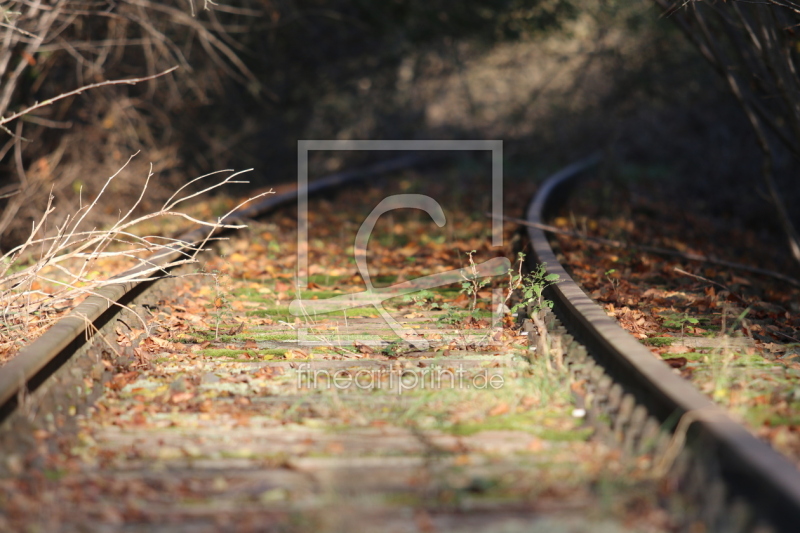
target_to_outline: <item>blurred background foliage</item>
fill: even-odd
[[[796,202],[796,197],[785,199],[785,190],[796,191],[796,161],[800,154],[800,36],[800,4],[790,0],[768,0],[761,2],[734,1],[729,3],[695,2],[687,5],[667,0],[657,0],[665,12],[697,48],[701,54],[725,81],[751,126],[762,155],[761,179],[760,184],[773,207],[788,241],[789,248],[796,262],[800,263],[800,233],[797,229],[796,213],[789,206]],[[784,187],[778,180],[784,177]]]
[[[616,161],[668,169],[669,187],[708,198],[707,209],[746,215],[745,223],[763,224],[766,233],[776,228],[768,203],[747,192],[760,168],[758,149],[744,116],[722,81],[652,0],[466,0],[458,3],[441,0],[244,0],[234,5],[160,0],[74,1],[0,1],[0,76],[0,113],[6,114],[89,83],[154,74],[178,64],[178,72],[132,86],[103,87],[69,98],[6,125],[12,134],[1,132],[0,169],[5,210],[0,222],[3,249],[24,236],[52,189],[64,215],[78,206],[78,189],[86,200],[135,152],[141,152],[112,185],[121,205],[107,205],[105,216],[111,218],[139,191],[152,161],[157,182],[143,208],[148,209],[186,179],[220,168],[256,168],[251,178],[258,187],[294,180],[297,139],[446,139],[499,138],[505,141],[508,178],[530,179],[532,167],[541,173],[598,148],[610,150]],[[318,154],[311,171],[332,171],[357,161],[364,154]]]

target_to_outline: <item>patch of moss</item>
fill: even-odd
[[[187,344],[198,344],[208,339],[206,339],[204,334],[189,334],[181,333],[173,339],[176,342]]]
[[[438,294],[444,297],[449,297],[454,298],[458,296],[461,292],[461,287],[453,287],[451,288],[445,287],[442,288],[431,289]]]
[[[758,405],[747,408],[746,419],[754,426],[759,427],[766,424],[772,427],[783,426],[795,426],[800,425],[800,415],[789,415],[771,412],[774,406],[766,405]],[[800,407],[795,404],[795,408]]]
[[[584,427],[567,430],[545,429],[539,432],[538,431],[538,436],[543,439],[551,441],[570,442],[576,442],[588,440],[594,432],[593,428]]]
[[[739,353],[738,352],[733,356],[734,364],[748,367],[769,368],[776,367],[775,363],[766,359],[761,355],[757,353],[753,354]]]
[[[279,349],[253,350],[218,348],[210,348],[202,351],[201,354],[206,357],[213,358],[229,358],[239,362],[251,362],[255,359],[264,359],[269,360],[279,358],[284,358],[287,351],[286,349]],[[241,357],[245,353],[251,354],[252,358],[248,359]]]
[[[52,469],[44,469],[42,473],[47,480],[52,481],[57,481],[63,478],[66,472],[62,470]]]
[[[316,315],[312,313],[308,316],[312,318],[324,319],[328,317],[342,317],[346,316],[349,318],[359,318],[363,317],[368,318],[380,316],[377,310],[373,308],[359,308],[346,311],[336,311],[328,313]]]
[[[262,356],[267,355],[282,356],[286,354],[287,350],[288,349],[282,348],[277,348],[273,349],[259,350],[257,353]]]
[[[343,294],[343,291],[339,290],[334,291],[330,290],[301,290],[300,293],[302,299],[318,299],[325,299],[329,298]]]
[[[284,341],[297,339],[297,333],[258,333],[252,332],[250,333],[243,333],[234,337],[238,340],[270,341]]]
[[[245,313],[245,316],[252,317],[270,318],[276,321],[285,321],[289,322],[293,321],[295,317],[285,312],[286,308],[285,307],[281,310],[275,308],[265,309],[250,310]]]
[[[205,334],[206,340],[220,342],[243,342],[251,340],[256,341],[287,341],[297,339],[297,333],[269,333],[246,332],[235,335],[221,335],[215,339],[213,333]]]
[[[335,344],[341,341],[347,342],[358,341],[378,341],[396,339],[396,334],[393,332],[387,332],[386,337],[383,337],[376,333],[362,334],[339,334],[334,331],[336,330],[328,330],[317,332],[311,329],[308,333],[307,338],[311,340],[324,340]]]
[[[557,429],[541,427],[542,413],[522,413],[502,416],[490,417],[480,422],[456,424],[445,429],[456,435],[467,436],[483,431],[498,430],[511,430],[522,431],[534,434],[545,440],[558,441],[586,441],[593,432],[592,428]]]
[[[274,301],[275,297],[271,295],[261,293],[255,288],[245,287],[233,289],[230,293],[230,296],[234,298],[246,298],[251,301]]]
[[[656,347],[663,347],[670,346],[674,341],[675,343],[676,338],[672,337],[653,337],[642,340],[644,344]]]
[[[706,354],[695,352],[689,352],[687,353],[664,353],[662,356],[663,359],[684,358],[690,361],[695,361],[702,360],[706,355]]]
[[[324,274],[314,274],[308,276],[308,282],[313,283],[326,286],[339,284],[337,283],[341,281],[349,278],[346,276],[332,276]]]
[[[220,357],[228,357],[230,358],[237,357],[246,351],[245,350],[219,349],[210,348],[200,351],[203,356],[215,358]]]

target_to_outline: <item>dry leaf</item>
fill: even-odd
[[[498,416],[509,412],[509,405],[505,402],[501,402],[492,408],[488,413],[489,416]]]

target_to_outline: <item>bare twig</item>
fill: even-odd
[[[677,267],[673,267],[674,271],[680,274],[688,276],[721,288],[728,292],[743,304],[747,306],[747,302],[739,295],[723,284],[717,282],[704,277],[683,270]]]
[[[99,205],[109,185],[130,162],[134,154],[118,171],[108,178],[97,197],[89,204],[81,207],[56,228],[54,234],[41,236],[54,209],[52,196],[44,213],[34,225],[27,241],[0,257],[0,335],[5,345],[22,336],[53,321],[58,313],[70,307],[88,295],[102,296],[97,289],[112,283],[149,281],[167,276],[172,268],[196,262],[197,255],[211,239],[213,232],[222,228],[238,228],[244,226],[222,223],[230,213],[218,218],[216,222],[207,222],[174,209],[175,205],[189,198],[196,198],[198,192],[176,200],[174,195],[160,211],[132,218],[133,211],[140,205],[153,174],[152,165],[140,195],[130,208],[107,230],[81,230],[91,210]],[[134,235],[128,228],[145,221],[162,216],[179,216],[208,230],[193,233],[193,237],[172,238]],[[94,279],[93,270],[99,270],[96,262],[103,258],[117,258],[135,262],[135,267],[117,276]],[[229,183],[247,183],[236,179],[242,172],[233,172],[204,189],[200,192],[207,192]],[[33,265],[12,272],[11,268],[24,257],[30,257],[41,246]],[[273,193],[269,191],[256,197]]]
[[[90,84],[35,104],[21,111],[14,113],[7,117],[0,118],[0,125],[4,125],[37,109],[51,105],[60,100],[83,93],[84,91],[106,86],[117,85],[134,85],[140,82],[157,78],[177,70],[179,66],[174,66],[162,72],[149,76],[119,80],[110,80],[93,84]]]

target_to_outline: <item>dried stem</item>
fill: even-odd
[[[244,226],[222,223],[232,212],[227,213],[215,222],[208,222],[174,209],[177,204],[230,183],[247,183],[236,179],[243,172],[233,172],[196,193],[189,194],[176,200],[174,195],[159,211],[132,218],[134,211],[140,205],[153,175],[152,166],[136,202],[116,223],[106,230],[82,229],[90,212],[98,206],[109,185],[132,160],[134,154],[118,171],[108,178],[97,197],[89,204],[81,207],[49,235],[44,235],[48,220],[54,212],[52,194],[45,211],[34,225],[27,240],[0,258],[0,344],[6,345],[20,341],[35,328],[34,334],[55,319],[57,315],[88,295],[100,295],[98,289],[110,283],[147,281],[164,277],[175,266],[195,263],[197,255],[212,238],[213,232],[223,228],[239,228]],[[179,238],[137,235],[129,231],[131,227],[154,218],[167,216],[184,218],[207,230],[198,237],[199,242]],[[136,265],[117,277],[94,278],[93,271],[107,269],[96,264],[101,259],[119,259]],[[164,262],[155,258],[178,253],[177,258]],[[253,199],[275,192],[271,190],[243,202],[239,207]],[[33,261],[28,266],[22,266],[23,261]]]
[[[178,69],[177,65],[162,72],[149,76],[119,80],[111,80],[87,85],[35,104],[18,112],[14,113],[7,117],[0,118],[0,125],[4,125],[37,109],[51,105],[60,100],[83,93],[85,91],[105,86],[120,85],[126,84],[129,85],[134,85],[140,82],[154,79],[165,75]]]

